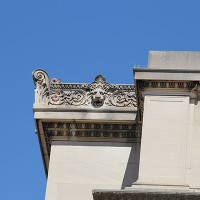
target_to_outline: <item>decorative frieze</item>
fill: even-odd
[[[140,81],[139,83],[139,87],[142,88],[166,88],[173,89],[171,88],[178,89],[188,89],[190,90],[195,87],[196,83],[195,81],[190,81],[186,82],[176,81],[150,81],[144,80],[146,81]]]
[[[140,138],[141,126],[140,124],[111,124],[91,123],[65,123],[43,122],[43,126],[45,134],[49,137],[56,136],[63,136],[84,137],[110,137],[129,138]]]
[[[174,91],[181,92],[188,92],[188,95],[190,92],[190,97],[193,98],[198,98],[199,94],[200,94],[199,83],[196,81],[180,81],[158,80],[154,81],[148,80],[139,80],[141,81],[137,81],[137,100],[138,106],[137,104],[138,110],[138,117],[142,122],[144,107],[144,91],[152,90],[156,91],[158,90],[163,92],[168,91],[168,92],[171,91],[176,92]]]
[[[87,139],[88,141],[92,139],[93,141],[97,141],[100,139],[103,141],[109,141],[118,139],[124,141],[124,138],[125,139],[130,142],[140,142],[142,125],[141,123],[130,124],[102,123],[76,123],[54,122],[44,122],[42,123],[43,127],[43,130],[48,148],[49,154],[50,152],[50,141],[56,137],[56,139],[63,139],[78,140]]]
[[[56,105],[57,106],[63,105],[66,106],[87,106],[85,107],[91,106],[95,108],[99,108],[103,106],[106,107],[137,107],[135,92],[135,85],[123,85],[111,84],[107,83],[105,78],[101,75],[98,75],[95,79],[95,81],[90,84],[69,84],[61,83],[61,81],[55,78],[50,81],[46,72],[42,70],[37,70],[33,73],[33,77],[35,84],[35,105],[46,104],[46,106]]]

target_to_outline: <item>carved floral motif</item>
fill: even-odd
[[[131,91],[133,92],[119,91],[115,91],[117,92],[112,93],[109,98],[109,102],[108,100],[107,105],[111,106],[124,107],[136,107],[136,99],[135,92]]]
[[[190,97],[195,99],[200,100],[200,84],[199,83],[195,83],[197,84],[192,88],[190,95]]]
[[[121,85],[111,84],[107,83],[105,78],[101,75],[98,75],[95,79],[91,84],[67,84],[61,83],[61,81],[55,78],[50,81],[48,76],[46,72],[42,70],[37,70],[33,73],[33,77],[35,84],[35,104],[57,105],[78,106],[92,106],[96,108],[99,108],[103,106],[124,107],[136,107],[135,89],[134,85]]]
[[[49,79],[48,74],[43,70],[39,69],[33,72],[33,78],[35,85],[35,104],[48,104],[49,102],[49,93],[50,89],[49,84]]]

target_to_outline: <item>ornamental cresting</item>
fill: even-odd
[[[38,69],[33,73],[33,77],[35,85],[35,106],[40,105],[56,105],[79,106],[91,106],[95,108],[99,108],[103,106],[106,107],[112,106],[115,107],[137,107],[135,92],[135,85],[125,85],[111,84],[107,83],[105,78],[101,75],[98,75],[95,79],[91,84],[69,84],[61,83],[61,81],[55,78],[50,81],[47,73],[43,70]]]

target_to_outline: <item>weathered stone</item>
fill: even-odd
[[[200,61],[200,52],[190,51],[149,51],[148,63],[148,67],[150,68],[169,69],[182,69],[180,70],[187,69],[198,69],[199,71]]]
[[[93,191],[93,199],[96,200],[199,200],[200,198],[200,193],[189,193],[171,192],[160,192],[136,191],[109,191],[101,191],[103,192],[97,191]]]
[[[48,179],[47,185],[46,200],[91,200],[94,195],[94,200],[152,200],[179,199],[187,200],[200,199],[200,133],[200,52],[150,52],[148,68],[134,68],[135,85],[109,84],[102,75],[98,75],[92,83],[79,84],[75,83],[63,83],[57,79],[50,80],[48,74],[42,70],[36,70],[33,74],[35,89],[34,117],[45,168]],[[99,189],[94,191],[92,196],[92,189]],[[103,192],[103,188],[108,189]]]

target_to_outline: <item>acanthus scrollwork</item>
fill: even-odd
[[[190,95],[191,98],[195,99],[200,100],[200,84],[199,83],[195,83],[197,84],[192,88]]]
[[[109,101],[105,103],[110,106],[125,107],[136,107],[136,99],[135,92],[118,91],[117,91],[113,93],[112,93],[108,99]]]
[[[125,107],[137,107],[136,102],[135,89],[133,85],[120,85],[108,84],[105,79],[102,75],[98,75],[93,83],[89,84],[62,84],[55,79],[51,82],[51,86],[49,104],[54,105],[68,105],[79,106],[83,105],[86,106],[91,105],[96,108],[104,106]]]
[[[34,71],[32,75],[33,75],[33,79],[35,84],[35,104],[48,104],[49,102],[49,95],[50,87],[48,74],[43,70],[39,69],[35,71]]]
[[[111,84],[107,83],[105,78],[101,75],[98,75],[95,79],[91,84],[66,84],[61,82],[61,80],[54,78],[50,81],[48,75],[44,70],[39,69],[33,72],[33,77],[35,85],[35,106],[40,104],[44,105],[56,105],[79,106],[92,106],[96,108],[99,108],[103,106],[111,107],[109,106],[118,107],[136,107],[135,85],[121,85]]]
[[[50,95],[50,99],[49,104],[54,105],[75,105],[73,106],[87,105],[86,92],[82,90],[74,90],[64,91],[60,90],[58,91],[51,91]]]

